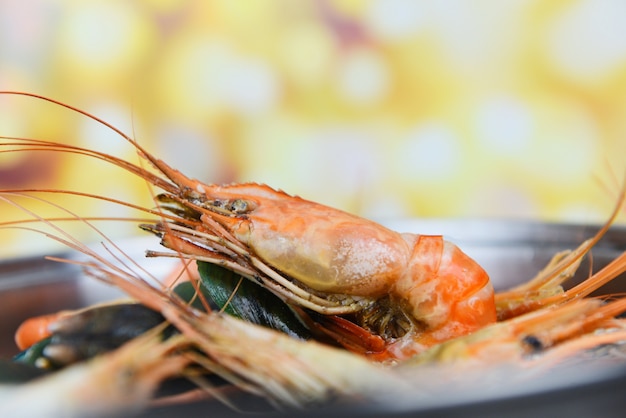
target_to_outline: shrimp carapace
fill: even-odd
[[[322,314],[348,315],[356,324],[385,339],[387,356],[404,358],[442,341],[471,332],[496,321],[493,287],[486,272],[455,245],[438,236],[400,234],[372,221],[261,185],[254,184],[210,185],[191,180],[160,162],[159,167],[181,191],[177,194],[166,193],[158,196],[163,208],[180,217],[183,222],[162,222],[142,227],[160,235],[163,244],[185,257],[221,263],[229,263],[240,273],[267,286],[289,302]]]
[[[24,149],[40,149],[48,147],[55,151],[66,151],[105,160],[141,177],[164,192],[158,199],[162,208],[172,214],[142,227],[161,236],[163,245],[175,251],[172,255],[220,264],[262,284],[289,303],[326,315],[345,315],[373,333],[379,334],[387,343],[384,356],[403,358],[439,342],[471,332],[496,321],[493,287],[485,271],[452,243],[444,241],[442,237],[398,233],[369,220],[258,184],[212,185],[191,179],[151,154],[133,139],[111,125],[86,112],[55,100],[28,93],[4,92],[38,98],[60,105],[87,116],[112,129],[135,147],[140,155],[158,169],[159,175],[115,157],[95,151],[60,144],[23,140]]]

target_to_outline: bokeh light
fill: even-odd
[[[599,223],[608,217],[626,170],[626,4],[621,0],[574,0],[551,2],[532,0],[422,2],[409,0],[258,0],[253,2],[148,0],[138,1],[5,0],[0,3],[0,89],[28,91],[56,98],[96,114],[133,136],[154,153],[190,175],[209,183],[256,181],[375,219],[406,217],[492,217],[561,222]],[[67,155],[0,154],[1,187],[46,187],[88,190],[152,206],[146,185],[117,170]],[[114,133],[76,114],[22,97],[2,96],[0,100],[0,135],[40,138],[88,146],[137,162],[136,153]],[[6,232],[0,258],[40,250],[46,246],[35,236]],[[66,201],[78,213],[136,216],[132,211],[92,201]],[[138,233],[135,228],[120,226],[106,231],[115,237]],[[16,209],[3,204],[2,215],[6,220],[25,216]],[[48,217],[53,210],[42,203],[32,203],[40,214]]]

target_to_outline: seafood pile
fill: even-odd
[[[403,403],[417,392],[415,373],[435,373],[448,367],[479,370],[486,365],[539,365],[563,361],[582,352],[626,341],[626,325],[619,317],[626,309],[624,296],[590,297],[593,292],[626,271],[626,252],[569,290],[564,286],[622,209],[623,192],[607,223],[576,249],[555,254],[550,263],[533,278],[515,288],[496,292],[486,271],[458,247],[441,236],[396,232],[369,220],[258,184],[213,185],[191,179],[151,154],[130,137],[95,116],[58,101],[28,93],[0,92],[36,98],[70,109],[107,126],[131,144],[151,169],[98,151],[40,139],[2,137],[0,152],[63,152],[103,160],[141,178],[160,193],[154,195],[155,207],[147,208],[82,191],[36,190],[0,190],[0,202],[23,210],[27,220],[0,223],[1,228],[26,228],[44,233],[84,256],[56,261],[80,265],[88,276],[121,289],[129,298],[29,319],[17,330],[16,341],[22,351],[11,363],[28,369],[28,383],[0,385],[0,411],[36,415],[45,406],[47,416],[107,416],[139,411],[156,404],[212,398],[237,409],[231,393],[233,387],[264,401],[269,409],[311,408],[333,402]],[[89,218],[64,208],[65,218],[41,218],[20,200],[26,196],[48,202],[50,198],[34,197],[44,192],[102,199],[142,211],[144,218],[125,220],[158,237],[164,250],[147,250],[146,256],[179,259],[179,268],[159,280],[126,256],[95,224],[103,219]],[[99,234],[106,255],[72,237],[60,224],[69,221],[79,223]],[[162,395],[161,388],[174,381],[192,382],[178,393]],[[46,233],[33,224],[46,226]],[[41,399],[36,405],[27,399]]]

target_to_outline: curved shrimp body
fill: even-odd
[[[29,93],[0,92],[33,97],[55,103],[98,121],[119,134],[161,173],[157,174],[110,155],[83,148],[36,140],[16,141],[25,150],[53,150],[84,155],[107,161],[140,177],[166,192],[158,197],[164,210],[172,215],[163,214],[161,223],[141,226],[161,236],[163,244],[176,252],[172,255],[222,264],[261,284],[288,302],[324,315],[350,315],[348,320],[383,338],[388,355],[403,358],[431,345],[472,331],[497,320],[492,286],[484,270],[455,246],[438,236],[399,234],[371,221],[261,185],[245,184],[222,186],[205,184],[189,178],[153,156],[131,138],[111,125],[84,111],[58,101]],[[352,329],[357,338],[365,333]],[[162,253],[148,252],[154,257]]]
[[[452,243],[444,241],[442,237],[398,233],[366,219],[257,184],[209,185],[188,178],[159,160],[156,165],[181,190],[177,196],[170,194],[160,198],[167,203],[177,202],[175,212],[197,220],[194,233],[179,230],[173,231],[162,225],[154,228],[162,235],[164,244],[185,254],[214,256],[219,249],[204,239],[204,234],[213,234],[245,250],[245,257],[237,257],[245,272],[250,267],[254,273],[247,275],[255,279],[268,274],[268,270],[259,269],[259,262],[271,268],[270,279],[285,278],[284,284],[277,286],[269,281],[262,282],[291,302],[324,314],[352,314],[357,323],[385,340],[386,350],[382,357],[405,358],[435,344],[473,331],[496,321],[496,313],[493,288],[486,272],[473,260]]]
[[[446,241],[440,236],[429,236],[404,234],[405,239],[410,238],[414,243],[408,269],[397,281],[393,288],[393,295],[402,298],[398,301],[408,303],[407,309],[412,316],[422,323],[422,327],[410,329],[407,334],[390,345],[388,349],[395,358],[404,358],[414,355],[431,346],[456,337],[468,334],[496,321],[496,313],[493,287],[488,275],[476,262],[464,253],[455,245]]]

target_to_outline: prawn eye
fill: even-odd
[[[230,203],[229,208],[230,211],[236,214],[240,214],[248,212],[251,208],[247,201],[246,201],[242,199],[235,199]]]

